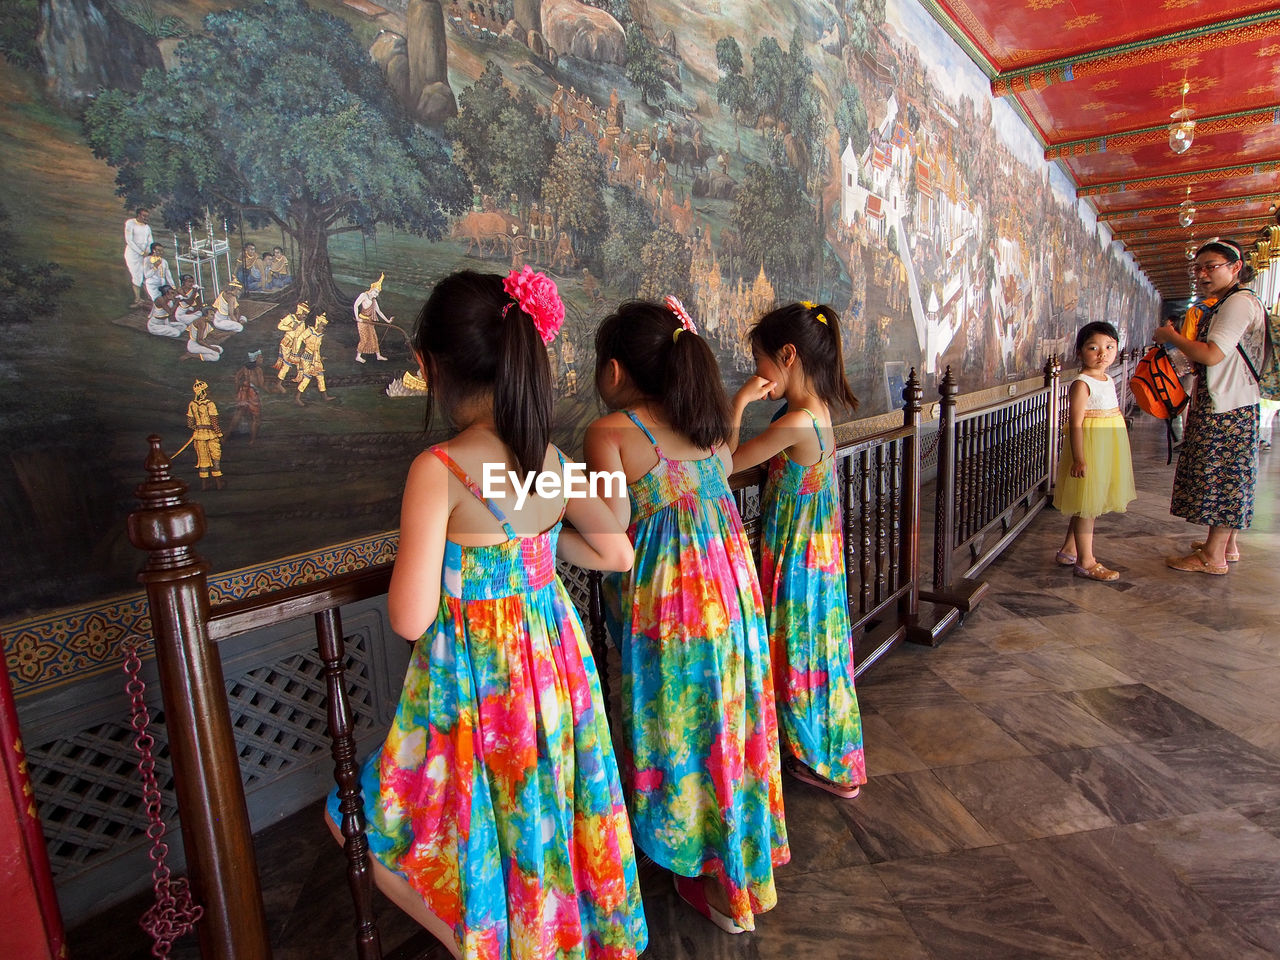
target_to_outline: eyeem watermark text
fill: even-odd
[[[506,499],[508,486],[515,492],[515,509],[520,510],[526,502],[531,490],[540,497],[578,499],[626,496],[627,485],[625,474],[620,471],[594,471],[588,474],[583,463],[565,461],[562,474],[549,471],[531,473],[520,479],[518,472],[507,469],[505,464],[485,462],[482,476],[482,495],[489,500]]]

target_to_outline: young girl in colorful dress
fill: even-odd
[[[1126,424],[1119,409],[1115,385],[1106,372],[1116,358],[1119,334],[1111,323],[1097,321],[1086,324],[1077,333],[1076,350],[1082,367],[1069,390],[1069,427],[1062,444],[1054,494],[1054,507],[1071,518],[1062,548],[1055,555],[1059,565],[1074,566],[1075,576],[1106,582],[1119,579],[1119,573],[1104,566],[1094,554],[1093,540],[1095,519],[1103,513],[1122,512],[1136,496]]]
[[[584,457],[591,471],[623,471],[628,481],[627,495],[610,500],[635,545],[636,563],[620,584],[624,776],[637,846],[673,874],[678,895],[723,930],[733,933],[754,929],[754,917],[777,904],[772,870],[790,859],[783,814],[775,706],[761,596],[747,538],[728,485],[729,409],[713,354],[678,301],[668,297],[668,305],[632,300],[603,321],[596,338],[596,381],[601,397],[614,411],[587,428]]]
[[[415,458],[405,485],[398,552],[387,597],[391,626],[404,637],[418,637],[388,739],[363,767],[364,813],[377,886],[454,952],[468,960],[612,960],[634,957],[648,944],[631,837],[597,673],[580,620],[555,570],[556,555],[581,567],[621,571],[631,566],[632,546],[607,506],[598,500],[539,495],[540,482],[522,503],[508,483],[501,498],[486,499],[472,477],[489,478],[492,464],[525,480],[563,471],[564,457],[549,443],[553,398],[546,347],[563,321],[563,306],[550,279],[527,268],[506,278],[463,271],[438,282],[419,316],[413,346],[431,386],[428,408],[437,400],[456,435]],[[341,821],[336,794],[330,796],[331,829]]]
[[[786,399],[785,409],[764,432],[739,446],[733,436],[735,472],[768,461],[767,480],[762,500],[761,583],[768,615],[781,740],[789,754],[783,768],[794,777],[844,799],[855,798],[866,779],[861,720],[854,685],[854,665],[846,598],[845,570],[834,464],[835,448],[831,408],[856,409],[857,402],[845,378],[838,315],[828,306],[805,302],[782,307],[763,316],[749,334],[758,373],[743,385],[734,400],[734,422],[738,425],[748,404],[760,399]]]

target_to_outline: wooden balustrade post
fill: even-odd
[[[208,607],[207,564],[193,549],[206,530],[202,507],[185,501],[186,484],[169,475],[170,462],[161,449],[159,436],[152,435],[145,465],[150,478],[135,489],[142,505],[127,518],[130,541],[149,555],[139,578],[147,592],[185,852],[193,897],[205,910],[196,926],[202,959],[208,960],[266,960],[270,955],[260,883],[219,654],[207,631]]]
[[[912,585],[899,602],[900,620],[911,629],[917,624],[919,609],[919,545],[921,500],[920,481],[921,470],[920,457],[920,425],[923,393],[916,370],[912,367],[902,394],[904,402],[904,426],[912,431],[903,439],[903,462],[902,477],[903,499],[899,521],[903,529],[899,582],[904,581]]]
[[[1048,391],[1048,422],[1046,434],[1045,467],[1046,472],[1045,491],[1051,492],[1055,483],[1060,443],[1060,426],[1061,412],[1059,406],[1059,379],[1061,371],[1061,365],[1056,355],[1050,355],[1044,366],[1044,384]]]
[[[939,388],[941,396],[937,470],[933,585],[935,591],[944,592],[952,579],[952,550],[955,531],[956,465],[955,437],[956,431],[956,398],[958,387],[949,364]]]
[[[369,857],[353,722],[348,697],[343,683],[346,655],[339,608],[333,607],[315,614],[317,649],[323,665],[327,696],[327,715],[338,797],[339,827],[344,840],[348,882],[355,910],[356,952],[358,960],[381,960],[382,955],[373,906],[373,875]]]

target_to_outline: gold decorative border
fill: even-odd
[[[1141,190],[1190,185],[1234,178],[1240,176],[1254,176],[1280,170],[1280,158],[1269,158],[1260,162],[1150,177],[1083,185],[1077,189],[1077,197],[1086,197],[1117,193],[1134,189]]]
[[[1161,61],[1177,56],[1188,56],[1221,48],[1280,36],[1280,12],[1268,11],[1263,13],[1140,41],[1128,43],[997,73],[991,82],[993,96],[1003,97],[1020,92],[1041,89],[1053,83],[1077,80]]]
[[[1188,229],[1179,227],[1162,227],[1160,228],[1148,228],[1129,231],[1118,231],[1113,234],[1113,239],[1119,240],[1131,249],[1159,245],[1164,245],[1162,241],[1182,239],[1188,237]],[[1253,225],[1262,225],[1272,222],[1272,218],[1264,216],[1251,218],[1219,221],[1197,222],[1195,226],[1197,234],[1206,235],[1219,232],[1218,227],[1231,230]]]
[[[149,636],[151,627],[146,595],[141,592],[48,612],[0,625],[9,672],[16,696],[21,697],[78,679],[120,668],[123,640],[134,635]],[[214,606],[261,595],[276,590],[370,567],[394,559],[398,542],[398,530],[340,543],[313,553],[296,555],[209,576],[210,603]]]
[[[1135,129],[1118,133],[1051,144],[1043,151],[1046,161],[1105,152],[1115,149],[1144,146],[1164,142],[1168,137],[1168,124]],[[1197,120],[1195,130],[1197,138],[1221,133],[1271,125],[1280,123],[1280,105],[1235,113],[1224,114]]]
[[[1280,198],[1280,188],[1276,192],[1234,196],[1216,197],[1197,200],[1197,207],[1202,211],[1207,208],[1252,203],[1270,203]],[[1143,216],[1179,212],[1180,205],[1175,203],[1144,207],[1119,209],[1108,211],[1100,209],[1096,213],[1099,220],[1112,220],[1135,216]]]

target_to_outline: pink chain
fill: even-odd
[[[191,931],[203,913],[203,908],[193,903],[187,880],[183,878],[172,879],[166,861],[169,846],[162,840],[167,828],[161,814],[162,798],[155,775],[154,739],[149,732],[150,716],[144,698],[146,686],[140,675],[141,661],[137,652],[138,644],[147,642],[139,638],[133,638],[125,642],[124,670],[129,677],[125,687],[132,704],[132,727],[136,733],[134,745],[140,756],[138,768],[143,780],[143,798],[149,823],[146,832],[153,845],[148,854],[154,865],[152,875],[156,901],[141,918],[140,925],[153,941],[151,955],[157,958],[167,958],[175,940]]]

